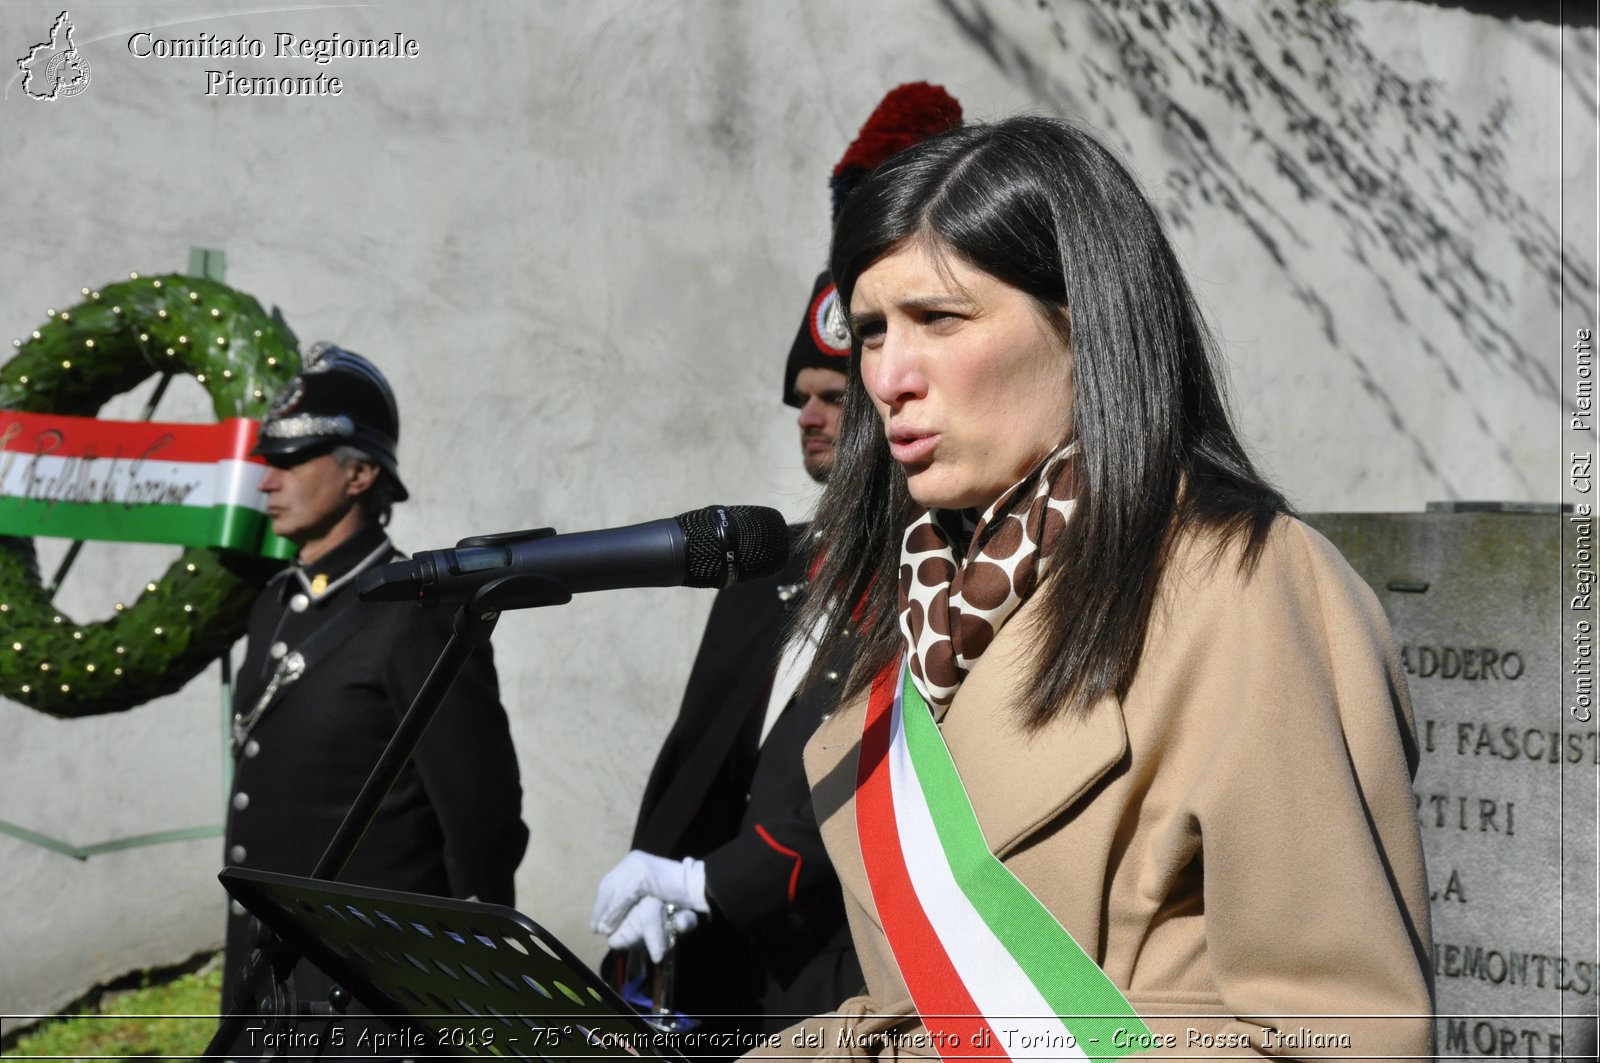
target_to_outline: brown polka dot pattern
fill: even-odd
[[[1010,573],[999,564],[983,560],[981,555],[966,566],[962,574],[962,592],[968,606],[982,612],[988,612],[999,608],[1004,604],[1012,589]],[[1020,522],[1007,520],[1014,526]]]
[[[930,705],[948,704],[977,658],[987,649],[1000,627],[1041,580],[1047,555],[1067,526],[1080,486],[1078,448],[1074,442],[1053,453],[1038,470],[1005,493],[973,524],[955,512],[923,511],[905,531],[901,550],[899,614],[914,683]]]
[[[1023,522],[1019,520],[1003,520],[998,528],[991,533],[983,552],[988,556],[995,559],[1005,559],[1014,556],[1024,543],[1025,539]],[[1043,503],[1036,501],[1035,506]]]

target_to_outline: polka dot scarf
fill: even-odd
[[[998,629],[1042,581],[1049,553],[1067,526],[1079,488],[1078,446],[1073,442],[1054,452],[1039,467],[997,499],[974,524],[968,512],[926,509],[910,523],[903,538],[899,576],[898,609],[901,629],[908,648],[913,681],[929,705],[948,706],[968,671],[990,644]]]

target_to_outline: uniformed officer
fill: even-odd
[[[673,945],[671,1000],[649,1001],[700,1019],[699,1034],[772,1032],[789,1024],[788,1017],[826,1012],[862,985],[838,885],[814,816],[800,751],[823,717],[835,707],[838,677],[849,667],[849,646],[835,648],[824,674],[832,680],[798,691],[817,649],[808,639],[783,647],[784,632],[804,593],[815,545],[801,526],[787,567],[774,578],[742,582],[717,594],[679,711],[646,785],[630,852],[609,872],[598,888],[591,924],[616,951],[603,965],[603,973],[622,989],[628,981],[624,950],[640,946],[659,962],[667,951],[669,903]],[[803,466],[820,483],[831,472],[840,430],[850,344],[831,280],[825,273],[815,283],[785,369],[783,401],[797,408]],[[685,1042],[690,1058],[714,1058],[718,1053],[694,1050],[710,1038]]]
[[[409,605],[360,603],[355,583],[366,569],[403,557],[384,532],[391,506],[408,498],[395,458],[399,426],[396,402],[385,378],[367,358],[323,343],[306,355],[303,370],[275,396],[254,451],[269,463],[261,482],[273,530],[299,547],[295,561],[268,584],[253,607],[235,693],[234,783],[226,822],[226,865],[301,875],[311,872],[450,635],[451,613]],[[341,882],[512,905],[513,876],[529,837],[520,815],[519,773],[488,645],[474,652],[347,865]],[[251,918],[235,903],[230,907],[223,1000],[230,1000],[250,944]],[[304,962],[296,971],[296,995],[303,1000],[325,1000],[330,982]]]
[[[840,886],[819,836],[801,751],[822,719],[836,707],[840,678],[850,670],[852,641],[821,648],[805,633],[787,631],[819,546],[802,527],[788,567],[775,578],[741,583],[717,594],[680,708],[646,785],[630,851],[600,882],[590,922],[614,950],[643,949],[658,961],[672,948],[673,1010],[704,1017],[710,1032],[775,1032],[794,1020],[830,1010],[860,989],[864,982],[846,922]],[[850,332],[829,274],[817,276],[786,365],[782,401],[798,409],[804,467],[816,482],[825,481],[835,463],[850,356]],[[897,86],[884,97],[832,173],[835,215],[856,181],[893,153],[961,122],[961,105],[941,87],[920,82]],[[615,951],[602,966],[617,983],[627,957]]]

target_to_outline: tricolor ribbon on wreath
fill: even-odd
[[[75,539],[159,543],[238,550],[278,558],[293,557],[293,545],[271,533],[259,484],[264,463],[250,455],[259,425],[255,420],[234,417],[215,424],[127,422],[61,415],[0,411],[0,534],[23,537],[46,536]]]
[[[991,853],[939,728],[903,661],[886,669],[873,683],[863,735],[856,792],[858,832],[872,896],[891,949],[932,1043],[951,1046],[952,1057],[1083,1059],[1116,1060],[1139,1050],[1115,1045],[1149,1044],[1147,1028],[1114,984],[1025,885]]]

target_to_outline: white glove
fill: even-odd
[[[667,932],[664,918],[665,904],[655,896],[646,896],[634,905],[623,920],[621,926],[606,939],[611,949],[624,950],[643,942],[653,962],[660,963],[668,951]],[[699,916],[693,910],[676,910],[671,917],[676,935],[688,933],[699,925]]]
[[[692,858],[675,861],[634,850],[622,859],[602,880],[599,886],[591,918],[591,930],[610,935],[643,897],[649,896],[683,909],[709,914],[710,910],[705,893],[705,869],[703,861]]]

